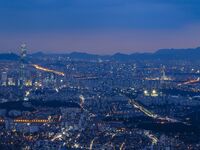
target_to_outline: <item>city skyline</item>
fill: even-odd
[[[200,150],[200,37],[200,0],[194,0],[0,0],[0,126],[0,150],[126,150]]]
[[[111,0],[107,1],[103,0],[91,1],[87,0],[83,1],[78,0],[74,1],[66,1],[62,0],[58,2],[54,0],[35,1],[30,0],[15,1],[1,1],[0,4],[1,11],[0,12],[1,23],[0,28],[0,52],[12,51],[16,52],[19,45],[23,42],[27,43],[31,52],[42,51],[54,53],[64,53],[76,51],[97,54],[111,54],[119,52],[123,53],[146,52],[153,52],[159,49],[166,48],[180,48],[199,47],[200,32],[199,27],[200,22],[199,15],[200,6],[198,0],[174,1],[172,0],[168,1],[164,0],[158,1],[154,0],[150,1],[144,0],[140,1],[120,0]]]
[[[26,45],[21,45],[19,58],[16,54],[4,54],[0,55],[1,70],[0,77],[0,130],[1,136],[0,149],[5,149],[18,150],[23,149],[32,150],[56,149],[63,150],[74,149],[93,150],[100,149],[119,150],[132,149],[144,150],[165,149],[173,150],[178,149],[199,149],[200,138],[200,129],[199,125],[200,117],[200,113],[199,109],[200,103],[200,89],[199,48],[195,49],[177,50],[162,50],[153,55],[116,55],[108,57],[73,53],[72,55],[47,55],[39,53],[34,55],[27,55]]]

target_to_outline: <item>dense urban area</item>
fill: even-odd
[[[39,53],[29,54],[24,43],[19,49],[19,54],[1,54],[0,65],[0,140],[0,149],[5,150],[69,150],[73,149],[94,150],[186,150],[200,150],[200,77],[200,60],[195,60],[175,59],[171,60],[159,58],[151,59],[129,59],[124,61],[124,54],[116,54],[112,57],[108,56],[101,57],[87,54],[72,53],[71,55],[59,54],[49,54]],[[113,59],[119,57],[122,59]]]

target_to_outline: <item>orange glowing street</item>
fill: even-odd
[[[66,75],[62,72],[57,71],[46,68],[40,66],[35,64],[32,65],[32,66],[39,70],[46,71],[44,72],[49,72],[62,76]]]

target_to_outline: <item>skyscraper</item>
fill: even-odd
[[[26,44],[22,44],[20,47],[20,73],[19,84],[20,88],[23,88],[26,78],[25,80],[25,60],[27,53]]]

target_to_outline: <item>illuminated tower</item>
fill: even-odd
[[[161,71],[162,75],[160,79],[160,83],[163,84],[164,84],[166,79],[167,79],[165,72],[165,66],[163,66]]]
[[[20,88],[23,88],[24,82],[25,84],[25,60],[27,52],[26,45],[27,44],[22,44],[20,47],[20,75],[19,82]]]

